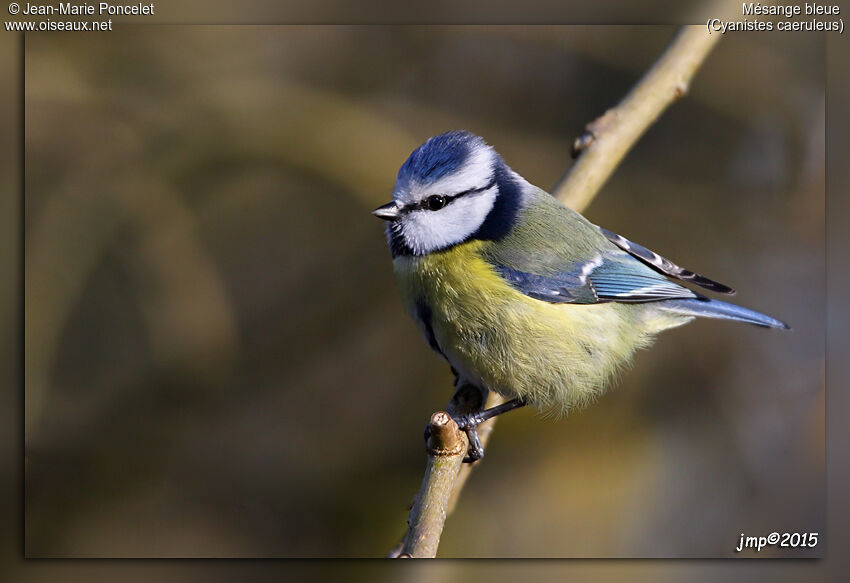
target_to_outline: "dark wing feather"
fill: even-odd
[[[549,275],[541,275],[500,264],[494,263],[494,267],[501,277],[517,290],[532,298],[551,303],[575,303],[586,304],[599,302],[598,297],[592,285],[588,282],[586,277],[582,278],[581,265],[571,271]]]
[[[611,242],[648,266],[661,273],[677,279],[691,283],[712,291],[731,295],[735,293],[735,290],[725,285],[681,267],[669,260],[646,248],[604,228],[598,227],[602,234]]]
[[[667,279],[626,254],[618,251],[599,255],[593,260],[575,263],[557,274],[541,275],[515,267],[493,262],[498,273],[517,290],[535,299],[552,303],[575,303],[582,304],[612,302],[634,303],[698,297],[693,292]]]

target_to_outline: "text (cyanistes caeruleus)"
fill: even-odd
[[[728,319],[773,328],[789,328],[783,322],[749,309],[706,297],[670,279],[680,280],[717,293],[734,294],[731,288],[683,268],[645,248],[592,223],[513,171],[493,148],[472,133],[456,131],[432,137],[413,152],[399,170],[391,202],[372,212],[388,222],[387,237],[403,302],[431,347],[449,363],[460,381],[513,399],[501,406],[457,419],[470,436],[470,460],[483,455],[474,429],[481,421],[525,403],[547,411],[563,412],[586,403],[602,393],[616,371],[629,360],[636,349],[648,346],[658,332],[687,323],[695,317]]]

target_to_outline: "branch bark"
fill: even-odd
[[[693,77],[721,35],[710,35],[703,26],[683,26],[657,61],[620,103],[586,126],[586,132],[574,141],[573,156],[578,158],[552,193],[558,199],[580,213],[587,207],[636,141],[667,107],[687,93]],[[430,451],[425,478],[411,510],[407,534],[389,557],[435,557],[446,516],[452,512],[471,471],[478,463],[462,464],[465,449],[458,456],[441,457]],[[481,406],[484,396],[470,385],[459,385],[446,409],[453,414],[469,412]],[[484,446],[490,438],[496,418],[492,418],[479,427],[479,435]],[[491,393],[486,401],[486,407],[493,407],[505,401],[499,394]],[[435,416],[447,414],[440,411],[432,416],[432,439]],[[467,438],[460,432],[464,444]]]
[[[440,411],[433,414],[429,424],[430,435],[427,442],[428,462],[422,486],[413,503],[408,521],[408,530],[400,545],[390,553],[390,557],[407,558],[435,558],[448,510],[449,501],[454,487],[456,477],[462,465],[468,446],[467,436],[459,429],[457,424],[447,412]]]

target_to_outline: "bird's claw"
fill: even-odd
[[[467,435],[469,444],[467,452],[467,456],[463,459],[463,463],[472,463],[481,459],[484,457],[484,449],[479,436],[476,424],[466,428],[461,428]]]

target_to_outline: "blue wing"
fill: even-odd
[[[628,254],[620,251],[610,251],[601,253],[593,259],[573,264],[563,271],[543,275],[493,261],[494,268],[509,284],[529,297],[552,303],[580,303],[621,302],[630,303],[701,297],[690,290],[671,281]]]

